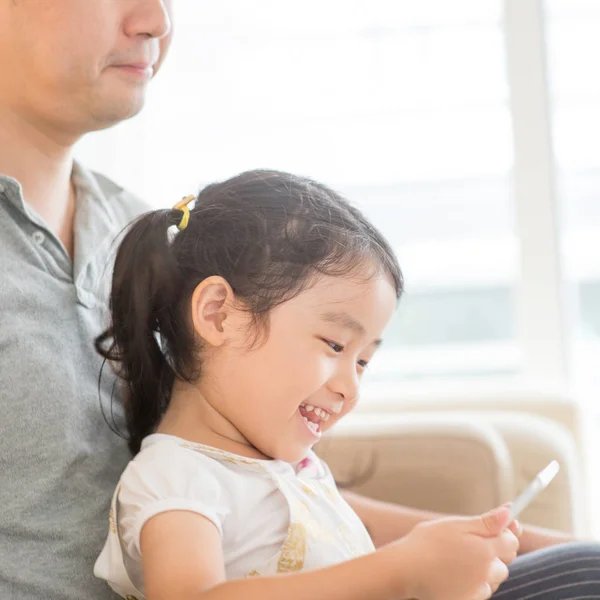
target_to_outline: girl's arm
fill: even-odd
[[[267,577],[258,577],[225,581],[224,565],[220,536],[215,525],[197,513],[187,512],[166,512],[152,518],[142,527],[141,540],[145,593],[148,600],[311,600],[318,597],[333,600],[401,600],[411,598],[423,600],[463,600],[467,598],[489,598],[508,575],[507,565],[516,557],[518,539],[506,529],[510,515],[506,506],[476,517],[447,519],[416,526],[408,536],[373,553],[333,566],[311,571]]]
[[[406,535],[419,523],[437,519],[444,515],[372,499],[347,491],[342,491],[342,495],[346,501],[356,513],[367,529],[375,546],[379,548]]]
[[[326,598],[330,600],[383,600],[388,598],[398,600],[409,597],[408,591],[403,593],[400,570],[408,577],[412,571],[409,553],[398,547],[392,552],[373,553],[329,568],[292,574],[225,581],[221,538],[214,524],[196,513],[179,511],[159,514],[145,523],[141,535],[145,594],[148,600],[229,600],[241,598],[245,600],[311,600],[315,598]]]
[[[361,519],[371,536],[374,544],[378,548],[407,535],[418,523],[438,519],[448,515],[421,510],[386,502],[375,500],[346,491],[341,494]],[[556,531],[529,526],[524,526],[520,538],[521,545],[519,554],[524,554],[544,547],[576,541],[572,535]]]

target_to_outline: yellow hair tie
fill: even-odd
[[[185,197],[179,202],[174,205],[173,210],[180,210],[183,214],[179,223],[177,226],[180,231],[184,230],[188,225],[190,217],[190,212],[188,204],[196,199],[195,195],[190,195]]]

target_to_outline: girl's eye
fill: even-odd
[[[339,344],[335,342],[324,339],[322,340],[336,353],[341,353],[344,349],[344,347]]]
[[[359,360],[357,364],[363,369],[367,368],[368,364],[368,361],[364,360]]]

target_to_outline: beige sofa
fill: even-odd
[[[587,525],[580,459],[575,437],[566,426],[548,418],[521,411],[476,410],[428,411],[424,412],[377,410],[374,403],[371,410],[349,416],[318,446],[317,451],[328,462],[338,481],[354,482],[352,489],[369,496],[425,509],[456,514],[476,514],[511,500],[553,458],[561,463],[561,471],[551,485],[522,515],[523,522],[582,535],[587,531]]]

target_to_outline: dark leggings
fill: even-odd
[[[559,600],[600,599],[600,544],[588,543],[574,543],[549,548],[530,553],[516,559],[510,568],[510,576],[493,596],[493,600]]]

